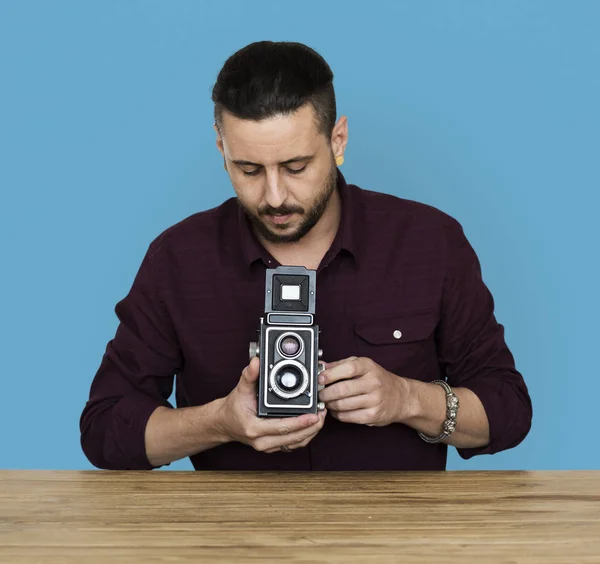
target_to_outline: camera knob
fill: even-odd
[[[323,402],[318,402],[317,407],[318,411],[323,411],[325,408],[325,403]]]
[[[260,353],[260,349],[258,343],[256,342],[250,342],[249,347],[249,356],[250,360],[255,357],[259,357]]]
[[[318,349],[318,358],[322,358],[323,354],[323,350],[322,349]]]
[[[318,366],[318,374],[321,374],[325,369],[325,363],[321,361],[319,361]],[[326,387],[322,384],[318,384],[318,388],[317,386],[318,391],[320,391]]]

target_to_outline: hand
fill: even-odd
[[[406,380],[389,372],[369,358],[350,357],[343,360],[326,364],[326,368],[319,377],[319,383],[327,386],[319,393],[319,399],[324,402],[334,418],[344,422],[357,423],[372,426],[382,426],[401,421],[407,411],[406,393],[407,389]]]
[[[255,450],[268,453],[280,451],[280,447],[286,446],[293,450],[304,447],[313,439],[323,426],[326,414],[326,409],[317,414],[304,414],[296,417],[274,418],[258,418],[257,411],[256,384],[259,374],[259,358],[253,358],[250,363],[244,370],[236,387],[224,400],[223,407],[220,414],[220,428],[226,442],[231,441],[237,441],[252,446]]]

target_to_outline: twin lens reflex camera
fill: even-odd
[[[265,299],[264,317],[260,317],[259,341],[250,343],[249,351],[250,359],[256,356],[260,358],[260,372],[258,382],[258,400],[257,416],[262,417],[282,417],[313,413],[324,409],[324,405],[318,401],[318,392],[321,388],[318,383],[318,376],[324,366],[319,360],[322,355],[319,345],[319,328],[315,324],[316,282],[316,271],[296,266],[281,266],[266,271]]]

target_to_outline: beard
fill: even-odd
[[[269,242],[274,243],[295,243],[302,239],[320,220],[326,208],[337,185],[337,166],[332,166],[324,185],[308,211],[298,206],[291,206],[283,205],[277,208],[266,205],[256,213],[247,208],[239,198],[237,200],[257,232]],[[301,216],[299,223],[292,233],[282,233],[288,228],[287,224],[275,225],[273,230],[260,217],[270,215],[283,216],[295,213]]]

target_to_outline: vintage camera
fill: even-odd
[[[318,376],[324,367],[319,360],[323,352],[318,348],[319,338],[319,328],[314,322],[316,295],[316,271],[294,266],[281,266],[266,271],[265,303],[265,317],[260,317],[259,341],[250,343],[249,354],[251,359],[256,356],[260,358],[260,371],[258,383],[258,402],[257,416],[262,417],[278,417],[295,416],[307,413],[316,413],[324,408],[323,404],[318,402]]]

